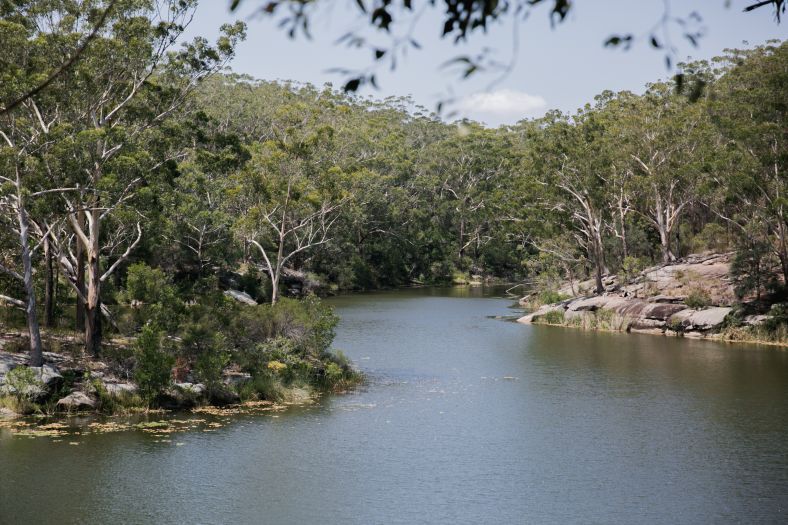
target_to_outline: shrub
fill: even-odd
[[[46,392],[44,383],[38,378],[33,370],[26,366],[20,366],[12,370],[6,374],[5,382],[0,389],[0,394],[7,396],[3,404],[13,411],[19,413],[32,413],[38,409],[34,402]]]
[[[142,396],[149,403],[171,383],[171,370],[175,360],[173,356],[162,348],[162,332],[150,325],[145,325],[134,346],[134,352],[136,363],[134,375]]]
[[[727,229],[718,223],[709,223],[704,226],[703,230],[692,239],[692,251],[697,252],[707,251],[720,252],[727,251],[730,244],[730,240]]]
[[[118,294],[118,301],[132,304],[139,303],[132,311],[132,317],[137,327],[147,323],[153,323],[161,329],[172,332],[176,330],[185,312],[185,306],[178,296],[177,290],[170,283],[162,270],[150,267],[142,262],[129,266],[126,284],[126,289]]]
[[[252,380],[241,384],[238,389],[238,393],[242,401],[259,400],[259,399],[277,402],[282,401],[285,397],[285,390],[280,380],[274,374],[264,372],[257,375],[253,376]]]
[[[685,303],[689,308],[696,309],[703,309],[711,304],[711,298],[707,291],[697,288],[691,290],[686,299]]]
[[[622,274],[622,284],[627,284],[636,276],[646,268],[647,264],[645,260],[631,256],[626,256],[622,262],[621,272]]]
[[[763,324],[763,328],[769,332],[776,332],[782,327],[788,325],[788,304],[784,303],[778,303],[771,306],[768,316]]]
[[[565,313],[561,310],[552,310],[541,316],[538,320],[543,323],[561,325],[565,323]]]
[[[537,295],[537,300],[540,305],[552,304],[562,302],[570,297],[553,290],[544,290]]]
[[[188,323],[183,329],[181,339],[181,352],[187,363],[192,364],[198,378],[210,391],[220,386],[223,371],[230,361],[226,338],[212,322],[203,319],[200,321]]]

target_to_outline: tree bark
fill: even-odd
[[[85,250],[82,242],[78,239],[76,245],[76,286],[82,295],[77,294],[75,319],[76,331],[85,331],[85,303],[82,297],[86,296],[85,279]],[[85,220],[85,215],[83,211],[77,212],[77,222],[80,228],[84,228]]]
[[[661,251],[663,263],[669,263],[675,260],[675,257],[671,249],[670,242],[670,232],[664,225],[660,225],[659,230],[661,246]]]
[[[88,221],[89,231],[88,239],[90,244],[87,248],[87,290],[85,310],[85,346],[88,353],[96,357],[100,356],[102,339],[102,333],[100,293],[101,279],[99,259],[100,245],[99,241],[100,225],[100,216],[98,210],[91,210],[91,220]]]
[[[36,308],[35,291],[32,272],[32,256],[29,245],[29,221],[21,195],[18,195],[17,207],[17,216],[19,227],[22,260],[23,264],[23,283],[26,295],[26,313],[30,344],[30,366],[38,367],[43,365],[42,345],[39,325]]]
[[[55,288],[54,285],[55,280],[54,272],[53,257],[49,240],[46,236],[43,240],[43,247],[45,262],[45,306],[44,310],[45,316],[45,326],[49,328],[54,327]]]
[[[604,253],[601,245],[597,239],[594,239],[595,279],[596,289],[596,293],[600,294],[604,292],[604,286],[602,281],[602,277],[605,270]]]

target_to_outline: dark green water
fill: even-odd
[[[336,343],[370,375],[370,384],[359,393],[327,399],[320,405],[279,415],[243,417],[213,433],[192,432],[178,435],[175,443],[160,443],[141,432],[81,436],[79,447],[48,440],[0,436],[0,523],[361,523],[701,523],[742,522],[775,523],[788,521],[788,353],[780,350],[648,336],[588,333],[567,329],[525,326],[487,318],[510,313],[507,300],[462,296],[462,292],[421,290],[344,297],[332,300],[342,318]]]

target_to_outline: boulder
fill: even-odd
[[[654,303],[648,305],[641,314],[643,318],[657,320],[664,322],[668,320],[674,314],[686,309],[685,305],[665,303]]]
[[[572,311],[594,311],[605,306],[609,299],[607,296],[598,296],[594,297],[580,299],[570,302],[567,307],[567,310]]]
[[[749,315],[744,318],[744,324],[748,326],[758,326],[764,323],[768,317],[767,315]]]
[[[41,367],[31,367],[29,368],[35,372],[37,380],[41,381],[47,389],[53,389],[63,382],[63,377],[55,367],[46,364]]]
[[[651,303],[661,303],[676,304],[683,303],[684,300],[686,300],[686,296],[683,295],[679,296],[658,295],[649,297],[646,300]]]
[[[0,351],[0,385],[4,384],[6,374],[18,366],[24,365],[27,361],[27,357],[20,354],[13,354]]]
[[[211,392],[211,403],[215,405],[220,406],[235,404],[240,402],[240,396],[235,392],[227,388],[222,389],[218,389]]]
[[[114,397],[118,397],[126,395],[135,395],[138,391],[138,387],[132,383],[110,382],[105,382],[104,387],[108,394]]]
[[[229,297],[243,304],[252,306],[259,305],[251,296],[244,292],[237,290],[232,289],[224,291],[224,294]]]
[[[724,321],[727,315],[731,312],[732,308],[728,307],[712,307],[701,310],[686,309],[676,313],[670,319],[670,324],[674,326],[679,325],[683,331],[688,332],[696,331],[705,332],[718,328]]]
[[[180,390],[185,393],[190,394],[197,396],[202,396],[206,392],[206,388],[204,384],[200,383],[191,383],[186,382],[182,383],[175,383],[174,386],[176,389]]]
[[[58,409],[71,412],[74,411],[90,410],[95,409],[96,404],[94,400],[83,392],[76,391],[57,401],[57,405]]]
[[[563,307],[559,305],[544,305],[540,307],[540,308],[533,312],[517,319],[517,322],[527,324],[533,323],[535,319],[548,313],[552,311],[564,311]]]
[[[237,372],[225,372],[223,378],[223,384],[233,387],[242,384],[251,380],[251,375],[247,373]]]

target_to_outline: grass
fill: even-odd
[[[538,323],[557,325],[564,325],[566,320],[565,316],[564,311],[560,310],[553,310],[537,318]]]
[[[568,318],[563,310],[554,310],[536,318],[535,323],[579,328],[585,330],[611,331],[616,332],[627,331],[631,321],[629,317],[621,315],[611,310],[603,309],[590,312],[584,312],[578,313]]]
[[[719,335],[722,340],[730,342],[741,342],[765,344],[779,346],[788,346],[788,325],[782,324],[771,330],[763,326],[730,326],[725,328]]]

